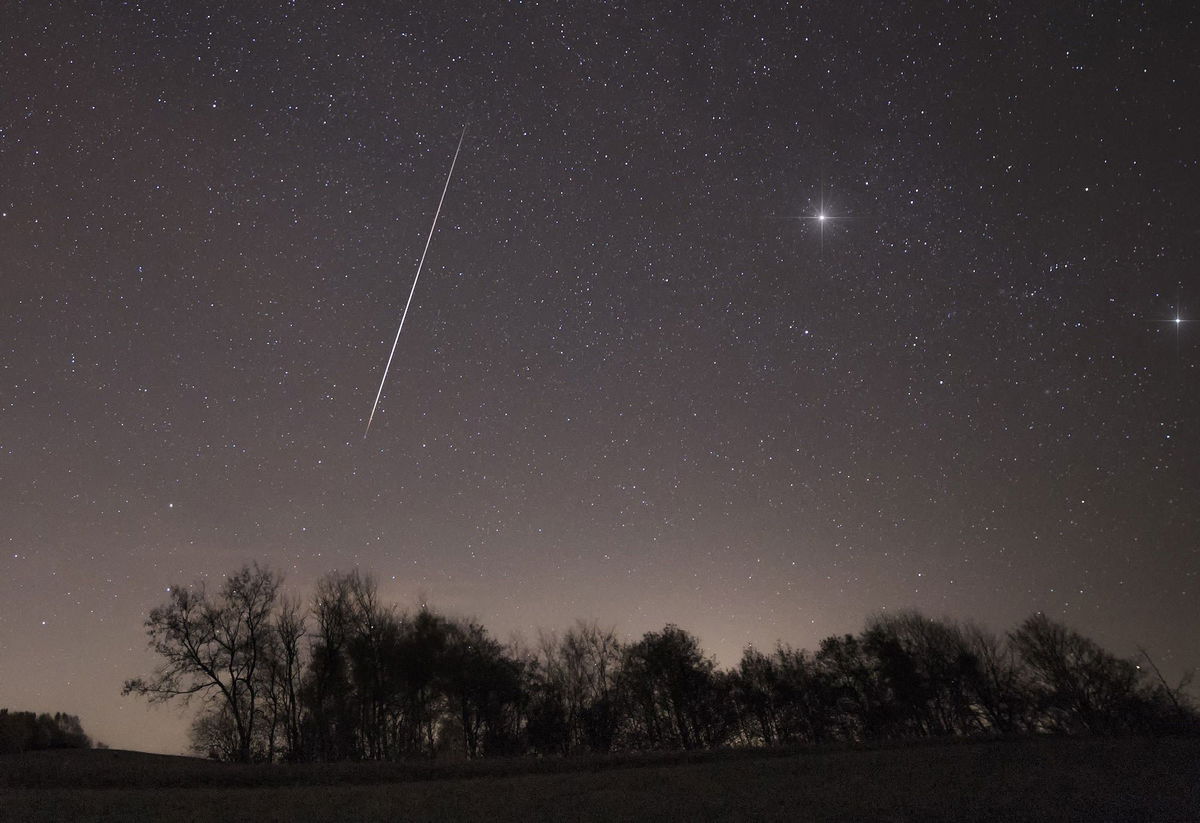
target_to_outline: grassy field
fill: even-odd
[[[0,819],[27,821],[93,820],[248,821],[337,820],[388,821],[458,820],[517,821],[703,820],[879,821],[1200,821],[1200,740],[1082,740],[1042,739],[784,752],[738,752],[587,759],[582,761],[520,760],[462,764],[350,764],[237,767],[198,760],[113,751],[46,752],[0,757]]]

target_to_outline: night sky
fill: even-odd
[[[1144,643],[1170,673],[1200,664],[1200,191],[1197,27],[1190,3],[701,3],[67,3],[7,1],[0,17],[0,707],[70,712],[113,747],[183,751],[187,717],[119,694],[122,681],[152,668],[141,623],[169,585],[219,576],[255,559],[285,573],[289,589],[308,595],[321,573],[357,566],[376,575],[386,600],[478,617],[502,640],[595,617],[628,638],[675,621],[730,666],[746,644],[815,646],[824,635],[856,631],[871,612],[909,607],[1005,629],[1039,609],[1126,655]],[[369,437],[362,436],[456,143],[465,124],[462,152]]]

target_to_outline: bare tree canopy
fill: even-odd
[[[160,664],[149,677],[132,679],[125,683],[123,694],[141,695],[156,703],[199,696],[218,705],[227,714],[237,732],[237,760],[249,761],[264,688],[260,675],[267,668],[273,635],[271,622],[281,580],[269,570],[254,563],[227,577],[216,594],[211,596],[202,583],[192,587],[170,586],[168,602],[152,610],[145,624],[149,646],[160,657]]]

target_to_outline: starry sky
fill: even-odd
[[[746,644],[815,646],[823,636],[857,630],[870,612],[909,607],[1004,629],[1040,609],[1126,655],[1144,643],[1170,673],[1200,664],[1200,306],[1196,20],[1187,3],[768,3],[8,2],[0,49],[0,706],[77,713],[90,733],[115,747],[181,752],[187,717],[119,696],[122,680],[150,670],[141,622],[171,584],[219,576],[255,559],[283,572],[297,594],[330,569],[372,571],[387,600],[479,617],[501,639],[594,617],[629,637],[676,621],[728,666]],[[457,140],[465,124],[463,148],[372,429],[363,432]]]

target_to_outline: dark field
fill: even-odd
[[[790,752],[734,752],[560,761],[518,760],[440,765],[358,764],[240,767],[190,759],[114,751],[41,752],[0,758],[0,819],[30,821],[87,820],[255,821],[278,820],[569,820],[1016,821],[1200,821],[1200,740],[1085,740],[1043,739]]]

